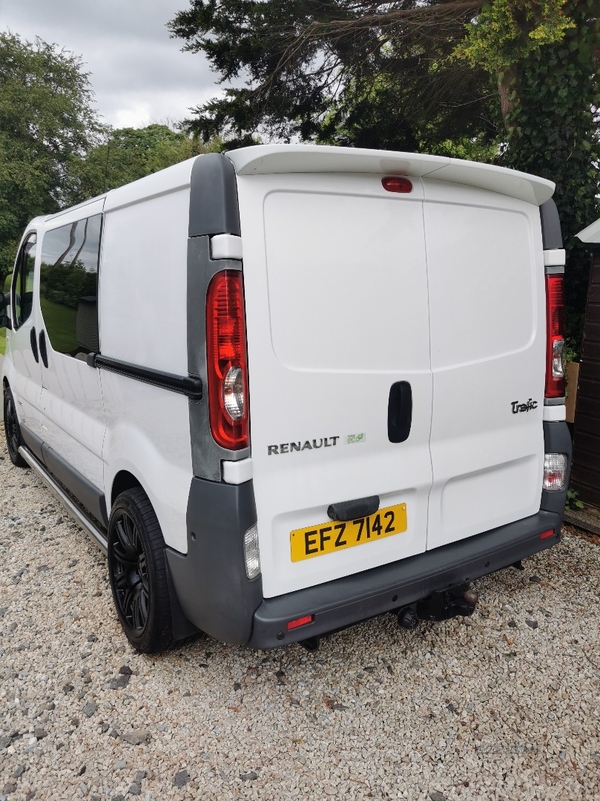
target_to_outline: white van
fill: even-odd
[[[564,400],[564,254],[551,182],[506,169],[427,155],[315,146],[269,145],[199,156],[77,206],[28,224],[2,311],[8,335],[3,381],[6,436],[12,462],[33,467],[108,553],[109,573],[118,614],[129,641],[142,652],[160,651],[199,629],[226,642],[267,649],[299,640],[314,646],[320,636],[385,612],[395,612],[402,626],[472,612],[477,597],[468,583],[555,544],[559,539],[571,458]]]

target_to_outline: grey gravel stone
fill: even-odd
[[[173,779],[173,783],[176,787],[180,788],[186,785],[190,778],[189,773],[185,770],[181,770],[176,773]]]
[[[247,773],[241,773],[239,778],[243,781],[250,781],[258,779],[258,775],[255,771],[251,771]]]
[[[130,675],[120,675],[116,677],[109,680],[106,685],[109,689],[113,689],[113,690],[126,688],[129,683],[130,679]]]
[[[442,794],[443,793],[436,791],[434,791],[429,794],[429,798],[433,801],[447,801],[446,796]]]
[[[526,619],[526,625],[532,629],[537,629],[539,624],[536,620],[530,619]]]
[[[130,786],[128,792],[129,795],[137,796],[141,794],[141,789],[139,785],[137,783],[133,782]]]
[[[83,714],[90,717],[95,714],[98,708],[96,702],[87,702],[83,707]]]
[[[148,742],[151,738],[151,734],[149,731],[141,730],[126,732],[120,735],[121,740],[129,744],[134,745],[139,745]]]

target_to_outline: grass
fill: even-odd
[[[6,329],[4,328],[0,328],[0,355],[4,355],[6,346]]]

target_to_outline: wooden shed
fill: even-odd
[[[593,260],[590,277],[584,328],[574,429],[574,446],[571,485],[579,494],[580,499],[584,502],[600,508],[600,220],[598,220],[578,234],[578,238],[592,246],[593,250]]]

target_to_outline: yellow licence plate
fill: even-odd
[[[291,561],[296,562],[381,539],[404,532],[407,528],[407,520],[406,503],[381,509],[373,515],[345,522],[333,521],[292,531],[290,535],[291,553]]]

